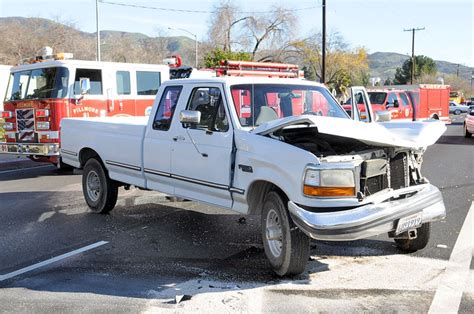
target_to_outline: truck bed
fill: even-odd
[[[123,182],[127,182],[139,186],[144,186],[145,182],[142,171],[142,161],[143,139],[148,121],[148,117],[101,117],[97,118],[63,119],[61,123],[61,140],[63,144],[61,148],[61,153],[63,161],[76,167],[79,167],[76,154],[80,153],[81,149],[85,149],[89,148],[97,152],[101,157],[103,162],[113,169],[110,173],[111,178]],[[115,166],[120,164],[121,167]]]

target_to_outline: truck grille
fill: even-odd
[[[387,163],[387,161],[383,159],[377,159],[365,161],[361,167],[360,191],[367,196],[375,193],[390,187],[396,190],[397,189],[403,188],[408,186],[408,178],[407,159],[406,154],[398,154]]]
[[[34,109],[16,109],[17,128],[18,132],[17,137],[17,142],[31,142],[35,141],[35,128]]]
[[[406,154],[399,154],[390,160],[390,186],[394,189],[398,189],[403,188],[408,186],[408,180],[407,159]]]

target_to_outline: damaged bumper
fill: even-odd
[[[399,219],[403,218],[416,213],[422,213],[422,223],[436,221],[445,218],[446,212],[441,193],[436,187],[430,184],[425,184],[421,186],[411,187],[389,192],[387,196],[386,201],[364,205],[353,209],[330,212],[314,212],[309,209],[305,209],[292,202],[288,202],[288,208],[295,223],[299,228],[314,239],[336,241],[355,240],[369,237],[393,231],[396,229]]]

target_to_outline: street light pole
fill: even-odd
[[[185,29],[180,28],[168,27],[169,30],[179,30],[187,33],[194,37],[195,43],[195,67],[198,68],[198,45],[197,34],[195,34]]]
[[[404,31],[408,31],[412,32],[412,60],[411,79],[411,83],[412,85],[414,81],[415,71],[415,57],[414,53],[415,35],[415,31],[425,30],[424,26],[423,28],[418,28],[404,29]]]
[[[322,0],[322,62],[321,77],[320,82],[324,84],[325,82],[326,62],[326,1]]]
[[[97,53],[96,57],[97,61],[101,61],[100,41],[100,37],[99,22],[99,0],[96,0],[96,23],[97,41]]]

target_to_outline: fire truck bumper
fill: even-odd
[[[0,153],[7,154],[21,155],[32,156],[30,155],[39,156],[59,156],[59,144],[57,143],[37,144],[39,143],[0,143]]]

